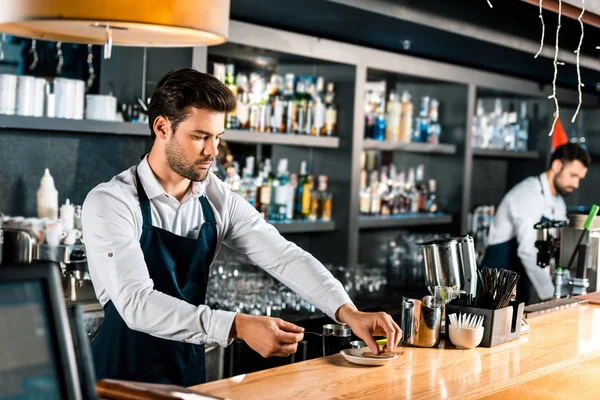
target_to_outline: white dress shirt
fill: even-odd
[[[490,246],[507,242],[516,237],[518,245],[518,255],[529,278],[540,299],[544,300],[553,296],[554,288],[551,277],[547,271],[537,265],[537,250],[535,246],[537,235],[534,225],[544,217],[550,220],[567,220],[567,209],[563,198],[559,195],[553,196],[551,192],[547,176],[545,172],[540,175],[527,178],[509,191],[503,199],[491,223],[488,240]]]
[[[212,310],[206,305],[195,306],[184,301],[155,290],[147,268],[139,241],[142,231],[142,216],[136,186],[134,166],[95,188],[89,193],[83,205],[82,222],[89,269],[96,295],[103,307],[110,299],[128,327],[157,337],[198,344],[215,343],[225,346],[230,343],[229,335],[235,312]],[[164,229],[181,236],[197,238],[204,219],[198,196],[206,195],[212,206],[217,224],[217,245],[215,259],[222,244],[248,256],[250,260],[334,319],[339,306],[352,302],[343,287],[319,261],[296,245],[286,240],[242,197],[230,191],[226,184],[210,173],[204,182],[195,182],[181,202],[166,193],[151,170],[146,157],[137,167],[138,174],[150,201],[153,226]]]

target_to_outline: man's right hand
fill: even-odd
[[[304,328],[278,318],[274,318],[262,316],[252,316],[238,313],[235,317],[230,333],[230,337],[243,340],[254,350],[262,356],[266,358],[274,356],[286,357],[297,352],[297,343],[302,340]]]

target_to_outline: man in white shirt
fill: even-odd
[[[357,310],[339,282],[312,256],[284,238],[243,198],[229,191],[226,185],[209,172],[224,130],[224,116],[235,108],[235,98],[226,86],[212,76],[190,69],[169,72],[157,85],[149,109],[149,122],[153,143],[150,153],[137,165],[93,189],[87,197],[83,206],[82,220],[89,267],[96,294],[105,311],[105,318],[91,344],[98,378],[112,378],[189,386],[204,382],[204,343],[217,343],[225,347],[238,337],[264,357],[289,355],[296,352],[298,342],[303,339],[303,328],[277,318],[250,315],[211,309],[204,304],[209,267],[223,244],[247,256],[255,263],[337,321],[345,323],[377,353],[378,349],[372,335],[385,335],[392,351],[400,338],[400,328],[387,313],[364,313]]]
[[[555,292],[551,277],[547,271],[537,265],[537,250],[535,246],[537,232],[534,228],[535,224],[543,220],[567,221],[567,210],[564,198],[578,188],[580,180],[585,178],[588,168],[592,164],[588,152],[577,144],[570,143],[559,147],[554,152],[548,169],[540,175],[527,178],[509,191],[503,199],[491,224],[488,239],[489,244],[482,262],[481,267],[504,268],[514,270],[521,275],[517,289],[517,299],[530,303],[551,298]]]

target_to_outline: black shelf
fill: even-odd
[[[135,123],[89,120],[81,120],[41,117],[31,117],[12,115],[0,115],[0,129],[28,130],[70,132],[93,133],[120,135],[150,136],[150,131],[147,123]],[[339,137],[318,137],[307,135],[297,135],[266,133],[253,131],[237,130],[226,130],[223,136],[224,140],[235,143],[283,145],[318,148],[339,148]]]
[[[147,123],[135,123],[104,121],[90,120],[81,120],[43,117],[32,117],[12,115],[0,115],[0,129],[34,130],[45,131],[77,132],[88,133],[97,133],[123,135],[129,135],[150,136],[150,131]]]
[[[444,213],[423,214],[421,213],[410,213],[401,215],[387,216],[383,217],[379,216],[375,217],[361,216],[359,219],[359,229],[373,229],[399,227],[411,227],[437,225],[443,225],[452,223],[452,215]]]
[[[528,159],[535,160],[540,159],[540,152],[530,151],[509,151],[503,150],[489,149],[473,148],[472,151],[474,157],[481,158],[498,158],[521,159]]]
[[[273,221],[269,220],[268,222],[274,226],[275,226],[278,231],[283,234],[290,233],[299,233],[322,232],[330,232],[335,230],[335,221],[299,221],[295,220],[289,221]]]
[[[364,139],[363,146],[365,150],[399,151],[406,152],[418,153],[441,154],[451,155],[456,154],[457,150],[456,145],[448,144],[439,143],[441,144],[421,143],[397,143],[384,141],[380,141],[372,139]]]

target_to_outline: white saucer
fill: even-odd
[[[346,349],[341,351],[340,354],[349,362],[361,365],[366,365],[375,366],[384,365],[396,359],[399,355],[395,354],[391,357],[387,358],[379,358],[367,357],[362,355],[363,353],[371,351],[367,346],[363,348],[355,349]]]

